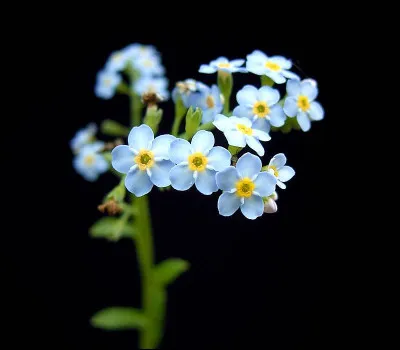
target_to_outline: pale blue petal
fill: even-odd
[[[191,142],[192,150],[195,152],[199,152],[205,155],[207,155],[210,150],[214,146],[215,140],[214,136],[210,131],[200,130],[193,137]]]
[[[268,59],[271,61],[277,64],[283,69],[290,69],[292,66],[292,62],[284,57],[282,56],[272,56]]]
[[[153,184],[150,179],[146,171],[141,171],[137,166],[128,172],[125,181],[125,185],[129,192],[133,193],[135,196],[140,197],[150,192],[153,186]]]
[[[202,73],[211,74],[216,72],[217,70],[216,68],[212,67],[209,65],[201,65],[199,69],[199,72]]]
[[[245,105],[249,104],[252,105],[257,101],[257,97],[258,91],[256,87],[250,85],[246,85],[240,90],[238,92],[236,96],[237,102],[241,105]]]
[[[278,153],[280,154],[277,154],[270,160],[269,165],[271,165],[277,168],[277,170],[281,169],[286,163],[287,161],[286,156],[282,153]]]
[[[229,145],[238,147],[242,147],[242,148],[246,146],[246,138],[244,134],[238,131],[232,130],[228,130],[224,132],[224,133]]]
[[[292,72],[285,70],[283,70],[282,73],[282,75],[288,79],[291,79],[300,80],[300,77],[296,74]]]
[[[285,166],[280,169],[279,170],[278,175],[278,179],[283,182],[285,182],[291,179],[295,174],[295,172],[293,168],[289,166]]]
[[[264,74],[270,77],[274,82],[278,84],[282,84],[286,82],[286,78],[284,77],[283,76],[281,72],[269,71],[268,71]]]
[[[253,136],[259,140],[262,141],[270,141],[271,139],[270,135],[267,133],[263,131],[257,129],[253,129]]]
[[[299,110],[297,103],[297,99],[294,97],[287,97],[285,100],[284,104],[283,109],[286,115],[290,117],[294,117],[298,114]]]
[[[231,128],[232,127],[232,123],[229,118],[221,114],[217,114],[215,117],[213,124],[221,131],[223,132],[227,129]]]
[[[270,118],[270,122],[272,126],[277,127],[283,126],[285,122],[286,118],[283,109],[280,105],[276,104],[270,109],[270,115],[269,113]]]
[[[235,67],[231,68],[231,71],[234,72],[246,73],[249,71],[246,68],[242,67]]]
[[[217,173],[216,176],[216,181],[218,188],[224,191],[230,191],[233,189],[235,189],[236,183],[240,178],[238,172],[236,168],[232,166],[229,166],[229,167],[222,171]]]
[[[221,56],[216,59],[210,62],[211,66],[212,65],[220,63],[229,63],[229,61],[226,57],[222,56]]]
[[[169,159],[169,152],[170,144],[176,139],[173,135],[165,134],[159,136],[155,138],[152,144],[152,148],[151,150],[156,158]]]
[[[255,151],[259,156],[263,156],[265,153],[264,149],[262,145],[259,140],[252,136],[245,136],[247,145]]]
[[[264,61],[268,59],[268,56],[266,54],[259,50],[254,50],[251,54],[247,55],[246,58],[248,60],[253,60]]]
[[[169,174],[172,187],[177,190],[182,191],[188,190],[194,183],[194,175],[193,177],[194,172],[189,169],[188,165],[180,164],[181,165],[177,165],[172,168]]]
[[[322,106],[317,102],[315,101],[311,103],[310,108],[308,112],[311,119],[317,121],[322,120],[324,117],[324,110]]]
[[[104,142],[100,141],[95,141],[97,142],[90,143],[83,146],[81,150],[82,153],[94,153],[102,151],[104,147]]]
[[[310,101],[312,101],[317,97],[318,93],[318,89],[316,85],[309,81],[302,81],[300,86],[301,90],[300,92],[302,96],[303,95],[304,95],[308,97]]]
[[[95,158],[95,167],[97,172],[99,173],[103,173],[107,171],[109,167],[109,164],[102,155],[98,154],[97,154]]]
[[[282,189],[286,189],[286,185],[282,182],[279,180],[277,182],[277,186],[281,188]]]
[[[240,206],[241,211],[246,218],[253,220],[263,215],[264,205],[263,199],[259,196],[255,195],[252,196],[244,199],[244,204]]]
[[[150,169],[150,178],[153,184],[157,186],[158,187],[165,187],[171,185],[169,177],[170,170],[174,167],[174,163],[168,160],[163,160],[161,161],[155,162],[155,164]]]
[[[268,134],[269,134],[270,130],[270,124],[268,120],[264,118],[257,118],[257,120],[253,123],[252,128],[253,126],[253,130],[256,129],[263,131]]]
[[[202,122],[203,124],[207,123],[212,122],[214,121],[215,117],[218,113],[222,111],[223,107],[222,105],[220,106],[209,109],[203,110],[202,118]]]
[[[176,139],[170,144],[169,155],[169,159],[176,164],[182,163],[183,162],[187,162],[189,156],[192,152],[190,143],[188,141],[181,139]]]
[[[208,165],[209,165],[214,169],[217,171],[221,171],[230,166],[231,162],[231,153],[226,149],[222,147],[218,146],[212,148],[207,157],[208,161]]]
[[[142,149],[150,150],[152,142],[154,139],[154,134],[152,130],[148,125],[144,124],[141,125],[133,128],[130,132],[128,138],[128,143],[130,147],[136,151],[140,151]]]
[[[124,145],[119,145],[113,149],[111,153],[112,157],[112,165],[115,170],[119,172],[124,174],[128,173],[129,169],[135,164],[134,159],[135,156],[133,152],[128,146]]]
[[[209,195],[218,190],[216,183],[215,177],[216,173],[214,170],[207,169],[204,171],[198,172],[198,173],[197,177],[195,181],[195,185],[199,192],[205,195]]]
[[[261,64],[255,61],[247,61],[246,64],[246,69],[250,72],[257,75],[264,75],[266,70],[264,66]]]
[[[266,197],[271,195],[275,190],[277,182],[277,180],[274,175],[271,174],[267,172],[260,172],[254,182],[255,184],[255,191],[262,197]]]
[[[235,59],[229,62],[231,63],[231,64],[236,67],[239,67],[243,65],[245,61],[244,59]]]
[[[299,112],[297,116],[297,121],[302,130],[306,132],[310,130],[311,126],[311,122],[307,114],[303,112]]]
[[[301,89],[300,88],[300,81],[291,79],[292,80],[288,80],[287,83],[286,88],[288,96],[292,96],[297,97],[300,93]]]
[[[246,177],[250,178],[251,179],[255,176],[259,174],[260,171],[262,166],[261,159],[258,157],[248,152],[241,156],[237,162],[236,167],[237,170],[241,178]]]
[[[269,107],[276,104],[279,101],[280,97],[279,91],[268,86],[262,86],[258,91],[258,99],[261,101],[265,101]]]
[[[230,216],[234,214],[237,211],[241,204],[240,198],[235,194],[233,193],[223,192],[225,193],[222,193],[218,200],[218,205],[217,203],[219,214],[222,216]]]
[[[254,117],[253,109],[251,106],[241,105],[240,105],[234,108],[232,115],[235,116],[242,118],[240,117],[245,117],[251,119]]]

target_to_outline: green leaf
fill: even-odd
[[[99,328],[107,330],[119,330],[136,329],[145,327],[147,322],[147,318],[143,315],[141,311],[134,308],[124,307],[111,307],[98,311],[91,319],[91,323],[93,327]]]
[[[123,237],[134,237],[136,233],[132,223],[128,223],[123,217],[118,218],[112,217],[103,217],[95,223],[92,226],[89,230],[90,235],[94,238],[104,238],[115,241]]]
[[[104,134],[111,136],[124,136],[124,137],[128,135],[130,130],[128,128],[121,124],[113,120],[104,120],[101,125],[101,132]]]
[[[171,283],[184,272],[188,270],[190,266],[188,262],[182,259],[172,258],[163,261],[154,267],[153,274],[156,282],[163,286],[167,285]]]

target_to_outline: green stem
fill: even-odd
[[[272,87],[274,85],[274,81],[272,79],[265,75],[261,75],[261,85],[264,86],[268,86]]]
[[[224,104],[223,113],[226,115],[230,113],[230,98],[233,86],[233,79],[232,74],[220,71],[218,71],[217,82],[218,82],[218,86],[220,90],[224,97]]]
[[[137,126],[141,124],[141,114],[143,106],[140,96],[136,94],[132,94],[130,98],[131,108],[131,126]]]
[[[172,128],[171,133],[174,136],[178,136],[179,130],[180,125],[185,115],[186,109],[186,107],[184,106],[182,101],[181,98],[178,98],[175,104],[175,117]]]

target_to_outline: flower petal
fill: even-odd
[[[300,77],[296,74],[287,70],[282,70],[282,75],[288,79],[300,80]]]
[[[222,193],[218,200],[218,205],[217,203],[219,214],[222,216],[230,216],[234,214],[237,211],[241,204],[240,198],[235,194],[233,193],[223,192],[225,193]]]
[[[217,114],[214,119],[213,123],[219,130],[223,132],[227,129],[228,129],[232,127],[232,123],[229,118],[221,114]]]
[[[277,168],[277,170],[281,169],[286,163],[287,161],[286,156],[282,153],[278,153],[280,154],[277,154],[270,160],[269,165],[271,165]]]
[[[217,184],[215,179],[216,171],[208,169],[204,170],[206,171],[199,172],[197,177],[195,181],[195,185],[199,192],[205,195],[209,195],[218,190]]]
[[[286,69],[290,69],[292,66],[292,62],[284,57],[282,56],[272,56],[268,59],[271,61],[279,65],[281,68]]]
[[[129,171],[126,177],[125,181],[125,185],[129,192],[133,193],[135,196],[140,197],[150,192],[153,186],[153,184],[150,179],[146,171],[142,171],[136,166]]]
[[[310,101],[312,101],[317,97],[318,93],[318,89],[316,85],[309,81],[302,81],[300,87],[301,91],[300,93],[308,97]]]
[[[259,156],[263,156],[265,153],[264,149],[259,140],[252,136],[246,136],[246,141],[247,145],[255,151]]]
[[[270,122],[272,126],[277,127],[283,126],[285,122],[286,118],[283,109],[280,105],[276,104],[277,105],[272,106],[269,116],[270,116]]]
[[[236,67],[239,67],[243,65],[245,61],[244,59],[235,59],[229,62],[231,63],[231,64]]]
[[[99,173],[103,173],[107,171],[109,167],[109,164],[102,155],[98,154],[95,157],[95,167],[97,172]]]
[[[169,159],[169,152],[170,144],[176,139],[173,135],[165,134],[166,135],[161,135],[155,138],[152,144],[152,149],[151,149],[155,157],[165,159]]]
[[[295,117],[298,113],[299,107],[298,109],[297,100],[295,97],[287,97],[285,100],[283,109],[286,115],[290,117]]]
[[[233,130],[227,130],[229,131],[225,131],[224,134],[227,140],[229,145],[238,147],[242,147],[242,148],[246,146],[246,139],[243,133]]]
[[[236,183],[240,178],[238,172],[236,168],[232,166],[230,166],[224,170],[217,173],[216,176],[216,183],[219,189],[223,190],[224,191],[230,191],[233,189],[235,189]]]
[[[277,182],[277,180],[274,175],[273,175],[268,172],[260,172],[254,182],[255,184],[255,191],[262,197],[266,197],[271,195],[275,190]]]
[[[258,91],[258,96],[259,100],[264,101],[266,101],[269,107],[276,104],[279,101],[280,97],[279,91],[268,86],[262,86]]]
[[[293,168],[289,166],[285,166],[280,169],[279,170],[278,175],[278,179],[283,182],[285,182],[291,179],[295,174],[295,172]]]
[[[258,175],[261,169],[262,165],[260,158],[248,152],[241,156],[237,162],[236,167],[237,170],[241,178],[245,177],[249,177],[251,180],[254,176]]]
[[[201,73],[211,74],[216,72],[217,70],[216,68],[209,65],[204,65],[204,64],[200,66],[199,71]]]
[[[299,112],[297,116],[297,121],[302,130],[306,132],[310,130],[311,126],[311,122],[307,114],[303,112]]]
[[[267,141],[271,140],[271,138],[269,134],[261,130],[253,129],[253,135],[258,139],[262,141]]]
[[[175,139],[170,145],[169,154],[169,158],[173,163],[178,164],[183,162],[187,162],[189,156],[192,152],[190,143],[188,141],[181,139]]]
[[[172,187],[177,190],[182,191],[188,190],[194,183],[195,181],[193,176],[194,172],[189,169],[187,165],[183,164],[178,164],[172,168],[169,174]]]
[[[199,152],[205,155],[207,155],[210,150],[214,146],[215,140],[214,136],[210,131],[200,130],[193,137],[191,143],[192,148],[194,152]]]
[[[142,149],[149,149],[151,148],[151,144],[154,139],[154,134],[152,130],[148,125],[144,124],[141,125],[133,128],[130,132],[128,138],[128,143],[130,147],[136,151],[140,151]]]
[[[270,123],[267,119],[263,118],[257,118],[254,122],[252,126],[253,130],[256,129],[263,131],[268,134],[269,134],[270,130]]]
[[[257,100],[257,95],[258,91],[257,88],[251,85],[246,85],[240,90],[238,92],[236,96],[237,101],[240,105],[245,104],[243,105],[249,104],[253,105]]]
[[[319,103],[315,101],[311,103],[310,108],[308,112],[311,119],[317,121],[322,120],[324,117],[324,110],[320,103]]]
[[[300,85],[300,81],[298,80],[288,80],[287,82],[286,89],[288,96],[290,96],[297,97],[300,93],[301,90]]]
[[[153,184],[157,186],[158,187],[165,187],[170,185],[171,184],[169,176],[170,170],[174,167],[174,163],[168,160],[163,160],[161,161],[155,162],[155,163],[152,168],[151,166],[150,173],[150,178]]]
[[[232,116],[229,118],[230,120],[234,126],[235,129],[238,124],[241,124],[247,126],[245,127],[251,128],[252,126],[252,121],[245,117],[240,118],[235,116]]]
[[[217,146],[212,148],[207,157],[208,161],[208,164],[214,169],[217,171],[221,171],[230,166],[231,162],[231,153],[226,149],[220,146]]]
[[[286,185],[282,182],[279,180],[277,182],[277,186],[281,188],[282,189],[286,189]]]
[[[112,165],[115,170],[119,172],[124,174],[128,173],[129,169],[135,164],[134,161],[134,156],[135,156],[133,152],[129,147],[130,146],[123,145],[119,145],[113,149],[111,153],[112,157]]]
[[[270,77],[274,82],[278,84],[282,84],[286,82],[286,78],[284,77],[283,76],[281,72],[268,71],[264,74]]]
[[[244,105],[240,105],[234,108],[232,115],[241,118],[245,117],[251,119],[255,116],[254,115],[252,107]]]
[[[240,206],[241,211],[246,218],[253,220],[257,218],[258,217],[262,216],[264,209],[264,204],[263,200],[260,196],[254,195],[252,196],[244,199],[244,204]]]

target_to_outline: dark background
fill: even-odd
[[[30,189],[25,218],[18,218],[17,225],[25,225],[20,234],[12,238],[6,255],[10,268],[6,272],[8,292],[5,305],[11,309],[9,325],[16,334],[15,341],[27,338],[34,344],[73,348],[134,349],[137,343],[136,332],[105,332],[91,328],[88,321],[93,313],[107,306],[140,306],[140,290],[134,245],[128,239],[115,243],[89,238],[87,230],[101,215],[96,208],[105,193],[117,183],[112,174],[103,175],[95,184],[86,182],[74,172],[68,143],[76,131],[91,121],[99,122],[107,117],[128,123],[128,101],[123,95],[107,101],[96,98],[94,94],[95,75],[103,66],[110,53],[131,43],[153,44],[160,50],[171,89],[176,81],[191,77],[213,84],[217,76],[197,74],[198,66],[222,55],[231,58],[243,58],[257,48],[271,55],[279,54],[292,59],[302,77],[312,77],[318,81],[320,92],[318,99],[325,108],[326,116],[323,121],[313,123],[310,132],[272,133],[272,141],[265,144],[266,152],[265,160],[282,151],[296,171],[286,190],[279,190],[278,213],[250,221],[238,213],[229,218],[220,217],[216,207],[218,195],[204,196],[194,191],[160,193],[156,188],[150,195],[157,262],[169,257],[180,257],[191,262],[191,269],[169,287],[168,311],[165,336],[161,347],[167,349],[211,349],[260,347],[274,349],[318,348],[329,342],[325,336],[328,326],[330,298],[325,283],[327,265],[324,258],[334,237],[331,227],[332,188],[335,184],[330,171],[335,162],[330,156],[338,112],[334,103],[336,70],[332,68],[337,59],[332,41],[302,42],[293,36],[266,38],[261,35],[227,38],[210,42],[206,36],[197,38],[197,44],[166,32],[150,35],[138,31],[130,33],[101,34],[95,32],[57,33],[56,39],[44,33],[32,35],[34,55],[29,62],[34,68],[28,75],[33,85],[26,103],[30,110],[24,129],[27,135],[34,135],[35,151],[41,158],[28,157],[27,180],[23,185]],[[258,76],[237,73],[235,77],[235,92],[245,84],[258,84]],[[167,132],[172,122],[172,102],[167,102],[160,131]],[[224,138],[216,137],[220,145],[225,145]]]

